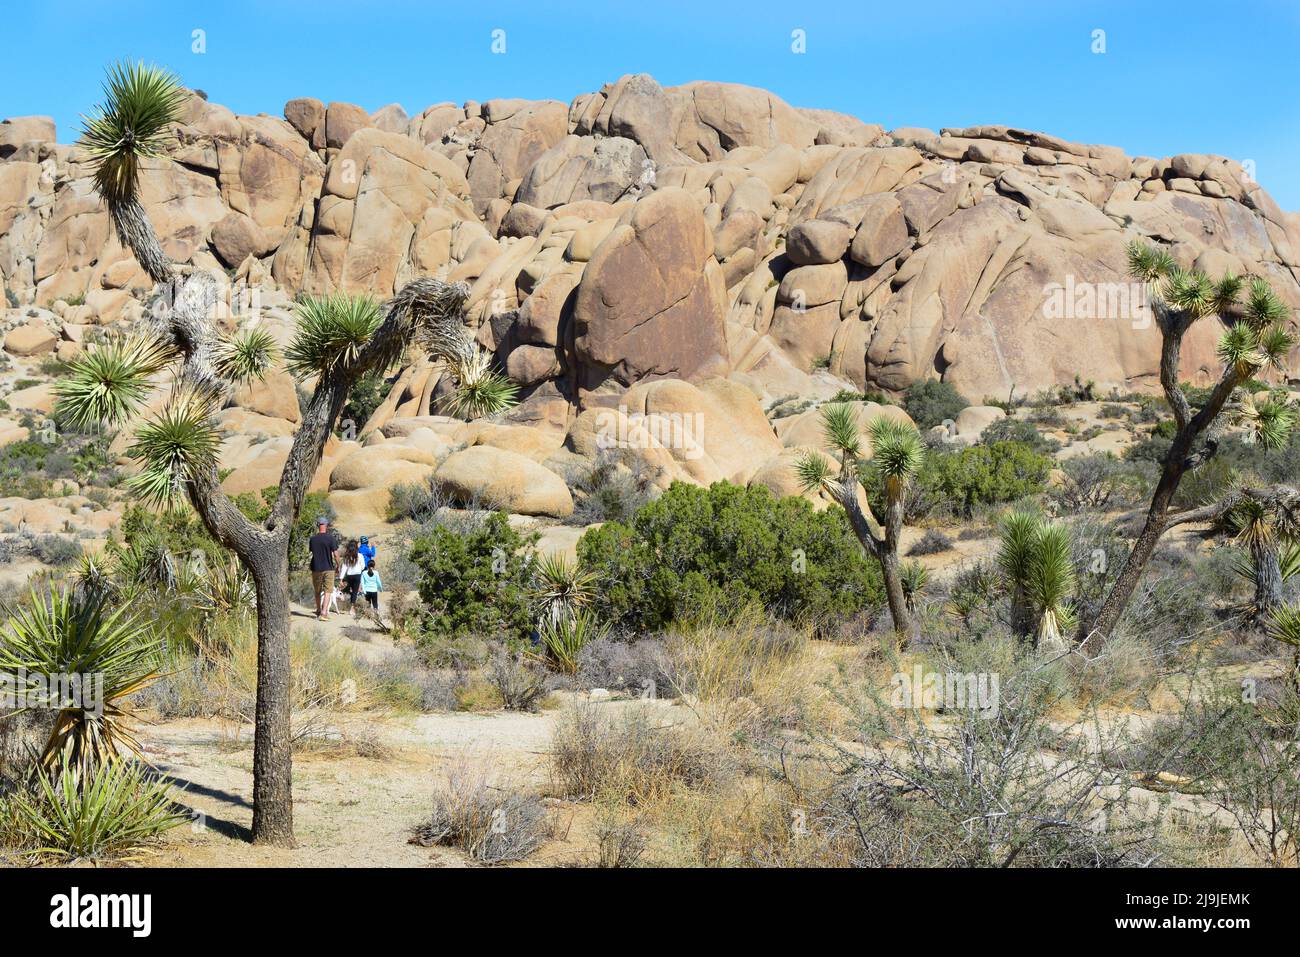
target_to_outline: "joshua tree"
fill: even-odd
[[[823,431],[829,445],[840,454],[838,473],[832,476],[833,464],[824,456],[813,452],[800,458],[796,465],[803,488],[809,491],[824,487],[845,510],[855,533],[864,548],[879,561],[895,629],[909,640],[919,636],[919,627],[912,612],[902,578],[898,552],[904,517],[904,502],[907,486],[920,468],[924,452],[919,434],[913,426],[882,416],[873,420],[867,428],[873,451],[870,461],[864,460],[862,438],[854,409],[846,403],[830,403],[822,408]],[[862,472],[872,468],[882,481],[884,501],[873,507],[862,491]]]
[[[139,412],[157,373],[171,367],[173,380],[169,402],[137,429],[130,453],[142,466],[132,485],[144,499],[160,506],[188,499],[215,540],[234,551],[253,579],[257,597],[258,673],[255,727],[253,840],[286,846],[293,843],[290,744],[288,551],[291,531],[327,439],[354,382],[368,372],[388,370],[418,334],[463,351],[465,285],[418,278],[382,307],[365,298],[332,295],[299,304],[297,337],[285,355],[289,369],[301,379],[315,379],[279,482],[280,493],[264,522],[249,521],[221,489],[217,457],[219,438],[211,417],[240,383],[261,377],[275,362],[273,337],[252,326],[223,337],[209,316],[221,283],[216,275],[175,265],[165,255],[137,194],[140,161],[160,154],[188,96],[173,75],[154,67],[131,63],[111,69],[105,87],[106,100],[86,122],[82,144],[93,161],[96,189],[105,203],[119,238],[162,291],[163,307],[154,307],[144,330],[93,348],[73,363],[57,389],[56,419],[77,428],[120,426]]]
[[[1012,627],[1021,636],[1033,635],[1035,644],[1052,646],[1060,643],[1062,629],[1070,627],[1074,615],[1066,602],[1076,585],[1076,575],[1070,555],[1069,533],[1063,526],[1043,521],[1039,516],[1028,512],[1013,512],[1003,520],[997,562],[1011,588]]]
[[[1283,583],[1295,574],[1300,563],[1300,549],[1296,548],[1297,518],[1285,500],[1261,496],[1244,498],[1224,516],[1237,533],[1237,540],[1249,550],[1249,560],[1238,564],[1237,571],[1254,584],[1254,595],[1251,610],[1252,621],[1261,626],[1283,602]]]
[[[1217,444],[1210,431],[1236,389],[1266,367],[1281,370],[1297,341],[1290,327],[1291,311],[1262,279],[1247,280],[1230,274],[1213,283],[1203,272],[1181,270],[1168,252],[1136,241],[1128,247],[1131,274],[1147,285],[1150,307],[1162,335],[1160,382],[1173,413],[1177,430],[1143,524],[1125,563],[1094,622],[1079,621],[1078,639],[1104,643],[1121,617],[1166,525],[1169,506],[1184,474],[1212,456]],[[1217,347],[1224,370],[1201,408],[1194,411],[1179,385],[1180,350],[1184,336],[1195,322],[1216,315],[1227,327]],[[1295,419],[1268,402],[1262,414],[1257,415],[1256,434],[1265,445],[1283,443]],[[1203,448],[1196,447],[1200,439],[1205,439]]]

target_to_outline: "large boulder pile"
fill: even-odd
[[[654,473],[654,482],[731,480],[791,491],[793,459],[823,446],[813,413],[769,423],[763,410],[792,396],[823,400],[842,390],[899,392],[915,381],[941,376],[975,402],[1080,379],[1128,390],[1157,388],[1160,337],[1126,271],[1125,244],[1136,238],[1160,240],[1181,266],[1262,276],[1293,306],[1300,305],[1300,216],[1282,211],[1236,161],[1193,153],[1155,159],[1004,126],[892,131],[831,111],[792,107],[766,91],[710,81],[669,88],[640,73],[565,102],[506,99],[431,106],[411,116],[395,103],[371,113],[354,104],[298,98],[284,105],[283,116],[241,116],[193,95],[168,157],[145,164],[141,197],[169,256],[192,267],[225,271],[245,286],[281,297],[345,289],[387,298],[413,277],[429,275],[469,283],[468,319],[476,336],[521,387],[521,406],[502,422],[465,424],[440,415],[447,381],[439,366],[418,355],[391,377],[388,397],[354,436],[332,449],[315,482],[368,521],[381,519],[392,483],[431,482],[449,495],[557,520],[573,511],[572,485],[602,457]],[[58,144],[48,117],[20,117],[0,122],[0,277],[19,309],[65,302],[60,324],[9,316],[3,347],[14,357],[74,354],[91,325],[136,321],[149,292],[147,280],[113,234],[79,147]],[[221,418],[228,489],[251,489],[273,477],[299,418],[293,384],[283,372],[237,396]],[[1195,326],[1182,349],[1184,378],[1201,383],[1217,375],[1217,327]],[[958,429],[973,436],[988,424],[971,413]],[[287,307],[280,317],[284,340],[293,332]]]

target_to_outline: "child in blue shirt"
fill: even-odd
[[[383,589],[382,581],[375,567],[374,560],[369,560],[366,567],[361,575],[360,584],[361,589],[371,607],[377,612],[379,607],[379,594]]]

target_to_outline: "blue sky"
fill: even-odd
[[[1295,96],[1300,50],[1300,4],[1293,0],[1189,1],[1167,8],[1133,2],[1038,0],[819,3],[815,2],[684,2],[518,3],[356,2],[157,2],[50,0],[5,11],[6,41],[0,61],[0,117],[37,113],[55,116],[61,142],[74,139],[79,116],[97,99],[104,65],[122,56],[157,61],[238,113],[279,113],[286,99],[299,96],[349,100],[372,110],[396,100],[412,114],[432,103],[504,96],[569,100],[625,73],[650,72],[665,86],[702,78],[769,88],[794,105],[837,109],[886,126],[959,126],[993,122],[1041,130],[1078,141],[1119,145],[1133,156],[1205,151],[1254,162],[1257,178],[1285,208],[1300,211],[1300,97]],[[492,30],[505,30],[506,54],[492,53]],[[790,51],[795,29],[806,35],[806,54]],[[204,30],[206,53],[192,52],[194,30]],[[1105,30],[1105,53],[1093,53],[1093,31]]]

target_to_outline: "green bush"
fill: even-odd
[[[978,445],[952,452],[930,451],[916,481],[947,501],[956,514],[968,516],[980,505],[1008,502],[1044,492],[1053,461],[1024,442],[996,442],[989,445]]]
[[[987,426],[980,437],[980,444],[991,445],[1003,442],[1018,442],[1028,445],[1037,452],[1049,454],[1060,448],[1060,443],[1042,436],[1033,422],[1023,419],[1003,418]]]
[[[904,393],[903,407],[921,431],[940,425],[947,419],[955,419],[960,412],[969,405],[968,401],[958,393],[953,386],[938,379],[914,382]]]
[[[462,532],[439,524],[419,534],[412,542],[407,559],[418,571],[417,590],[426,607],[421,630],[425,640],[458,639],[469,637],[499,637],[511,642],[527,639],[532,630],[529,567],[521,550],[534,539],[526,539],[511,527],[505,514],[496,511]]]
[[[808,501],[795,497],[777,499],[764,487],[745,488],[721,481],[706,489],[676,482],[661,497],[639,509],[628,525],[613,521],[585,533],[578,545],[579,560],[602,579],[598,607],[613,622],[628,629],[655,630],[675,619],[689,620],[717,609],[736,609],[753,602],[782,617],[848,615],[883,603],[883,590],[875,562],[868,559],[854,536],[841,509],[816,512]]]

